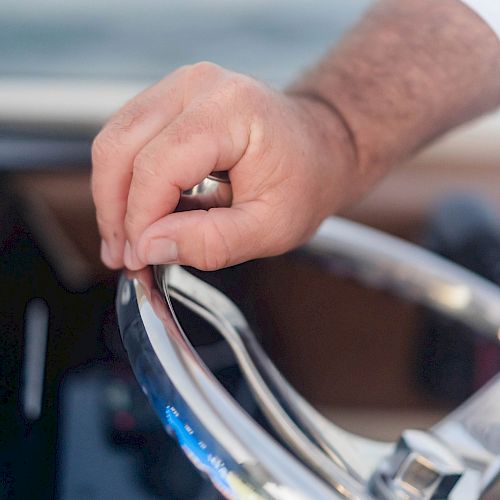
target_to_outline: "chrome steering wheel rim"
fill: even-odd
[[[387,479],[387,467],[391,467],[390,457],[400,450],[394,443],[381,443],[350,434],[327,421],[290,388],[262,351],[257,348],[236,307],[230,308],[210,287],[177,266],[163,266],[156,269],[156,279],[147,271],[129,274],[121,278],[117,299],[117,307],[122,337],[136,375],[166,428],[175,433],[190,458],[228,498],[359,498],[390,497],[394,492]],[[327,219],[304,249],[308,253],[325,257],[330,265],[372,286],[391,289],[400,295],[425,304],[472,326],[479,332],[498,342],[500,329],[500,288],[456,265],[413,245],[375,230],[338,218]],[[454,451],[465,468],[458,485],[470,498],[478,497],[498,476],[500,408],[500,380],[498,375],[483,392],[427,432]],[[233,349],[240,352],[236,357],[261,407],[293,452],[285,449],[254,423],[229,395],[202,362],[176,319],[170,296],[179,300],[209,321],[210,317],[232,338],[229,342]],[[272,399],[275,392],[289,399],[301,426],[297,429],[280,406],[279,398]],[[185,441],[190,429],[210,452],[195,454]],[[494,429],[485,430],[480,417],[486,407]],[[475,416],[473,446],[463,444],[471,435],[471,411]],[[308,443],[300,433],[304,425],[313,442]],[[172,401],[176,399],[183,402],[183,414]],[[482,461],[480,466],[472,465],[479,455]]]

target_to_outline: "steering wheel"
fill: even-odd
[[[321,415],[288,383],[265,353],[238,307],[222,293],[176,264],[123,273],[119,283],[116,304],[121,335],[135,376],[167,431],[174,436],[188,457],[225,497],[232,499],[321,499],[325,498],[474,499],[486,493],[500,479],[500,374],[452,413],[428,430],[405,429],[397,443],[375,441],[345,431]],[[391,290],[398,295],[423,304],[473,327],[478,333],[500,342],[500,288],[465,269],[419,247],[370,228],[339,218],[328,218],[303,249],[370,286]],[[228,344],[249,387],[272,432],[268,432],[240,406],[209,369],[190,340],[192,332],[185,332],[177,319],[175,304],[181,304],[216,330]],[[227,202],[230,187],[226,179],[212,176],[182,196],[186,208],[214,206]]]

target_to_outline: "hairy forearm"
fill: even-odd
[[[292,94],[301,95],[321,103],[342,118],[350,132],[360,174],[368,186],[387,169],[446,131],[500,105],[500,41],[484,22],[458,0],[382,0],[377,3],[355,29],[351,32],[314,67],[287,90]]]
[[[359,25],[312,70],[288,90],[288,95],[272,90],[254,79],[205,62],[180,68],[130,101],[110,119],[94,141],[92,186],[102,243],[102,259],[109,267],[138,269],[146,265],[174,262],[207,270],[216,269],[254,258],[280,254],[306,241],[324,218],[358,199],[387,169],[444,131],[500,104],[500,43],[484,22],[457,0],[381,0]],[[229,171],[233,192],[232,207],[172,213],[179,202],[179,193],[198,183],[213,171]]]

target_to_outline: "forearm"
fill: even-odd
[[[322,104],[341,116],[350,132],[360,175],[363,179],[362,191],[387,169],[444,132],[500,105],[500,41],[483,21],[458,0],[381,0],[376,5],[353,31],[300,80],[290,87],[289,93],[305,96]]]
[[[457,0],[382,0],[356,29],[316,67],[288,90],[291,97],[273,90],[255,80],[206,62],[180,68],[130,101],[110,119],[94,141],[92,187],[102,240],[102,259],[109,267],[138,269],[146,265],[174,262],[207,270],[216,269],[255,258],[280,254],[306,241],[326,216],[339,210],[363,194],[386,169],[448,129],[500,104],[500,43],[484,22]],[[229,171],[233,194],[232,207],[173,213],[181,192],[197,184],[213,171]]]

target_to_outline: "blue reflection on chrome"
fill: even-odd
[[[215,488],[228,498],[246,498],[250,492],[253,498],[262,498],[262,495],[257,495],[248,475],[241,464],[234,461],[228,453],[205,429],[187,405],[172,382],[166,375],[151,345],[140,316],[136,294],[131,282],[122,276],[119,285],[118,297],[125,286],[129,286],[130,294],[126,302],[117,307],[118,319],[122,340],[137,380],[168,433],[177,440],[186,455],[197,469],[208,476]]]
[[[209,448],[204,440],[199,438],[191,426],[185,421],[183,421],[178,410],[173,405],[168,405],[165,410],[165,414],[169,427],[174,433],[180,445],[189,458],[198,469],[208,474],[216,487],[223,493],[230,493],[232,490],[231,485],[227,482],[228,470],[224,461],[219,457],[211,453]]]

